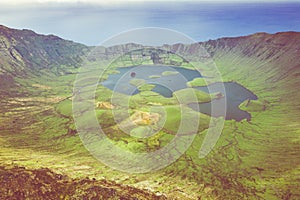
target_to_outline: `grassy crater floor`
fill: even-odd
[[[265,88],[264,82],[248,83],[236,73],[224,77],[224,81],[235,80],[247,86],[258,95],[259,100],[241,103],[240,107],[250,112],[252,116],[251,121],[245,121],[237,122],[233,120],[226,121],[224,129],[220,138],[213,151],[204,159],[199,159],[199,149],[207,133],[206,130],[210,117],[193,111],[182,105],[189,116],[197,115],[200,119],[199,132],[188,150],[175,162],[164,169],[146,174],[129,174],[113,170],[94,159],[84,147],[77,133],[72,116],[72,90],[75,74],[56,76],[48,74],[42,77],[19,82],[25,87],[19,88],[18,97],[1,99],[0,131],[0,161],[2,166],[1,173],[9,180],[3,184],[4,195],[20,194],[15,191],[6,190],[13,184],[19,185],[9,178],[17,174],[21,175],[19,181],[28,180],[24,185],[33,183],[35,175],[40,173],[48,178],[40,180],[46,182],[35,188],[27,188],[43,192],[50,195],[51,190],[55,191],[63,191],[62,195],[68,195],[81,198],[85,195],[95,195],[101,190],[104,195],[113,193],[119,195],[118,190],[114,186],[102,187],[100,180],[114,181],[118,184],[127,185],[144,190],[151,191],[156,194],[163,193],[168,199],[218,199],[222,198],[231,199],[296,199],[299,194],[298,185],[299,160],[297,158],[297,149],[299,149],[299,105],[289,99],[290,95],[289,91],[281,86],[276,90]],[[147,85],[140,94],[131,96],[116,94],[115,105],[122,112],[122,102],[127,99],[129,103],[129,112],[131,116],[138,111],[147,112],[151,111],[151,106],[164,106],[169,117],[161,130],[158,134],[145,140],[135,139],[119,132],[110,109],[96,108],[98,102],[109,102],[112,94],[110,90],[102,87],[97,87],[95,105],[96,115],[101,125],[116,144],[133,152],[152,151],[165,145],[171,140],[177,127],[176,122],[180,121],[179,109],[176,98],[165,98],[149,90],[153,87]],[[58,180],[54,178],[53,182],[47,182],[58,174],[69,177],[67,181],[70,191],[60,184],[65,180]],[[209,101],[211,97],[201,93],[195,95],[197,101]],[[189,101],[186,95],[187,90],[176,92],[182,99],[184,103]],[[15,167],[5,167],[13,165],[26,166],[26,169]],[[79,183],[87,184],[83,189],[77,188]],[[293,98],[298,97],[299,93],[293,93]],[[46,185],[50,191],[42,189]],[[57,190],[54,181],[58,181]],[[137,135],[142,130],[135,130]],[[298,84],[291,82],[291,86]],[[71,186],[74,181],[75,187]]]

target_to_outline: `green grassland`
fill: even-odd
[[[200,102],[200,103],[209,102],[211,101],[211,97],[208,93],[202,92],[202,91],[191,88],[187,88],[185,89],[179,90],[173,93],[174,97],[176,97],[179,102],[183,104],[187,104],[191,103]]]
[[[22,82],[26,87],[26,93],[31,97],[16,99],[13,101],[4,100],[1,102],[7,106],[6,110],[1,118],[1,123],[8,125],[1,128],[1,144],[4,144],[1,149],[1,163],[12,164],[33,168],[48,167],[59,173],[64,173],[76,178],[89,176],[99,179],[105,178],[141,188],[146,188],[140,183],[144,180],[149,181],[151,187],[155,188],[156,192],[172,192],[176,186],[176,184],[168,188],[154,182],[165,182],[168,186],[173,180],[163,176],[164,171],[158,172],[150,178],[148,174],[138,175],[132,175],[116,171],[112,171],[107,167],[98,163],[86,150],[77,134],[72,115],[72,86],[71,82],[75,79],[75,74],[71,74],[56,76],[51,76],[47,73],[39,79],[37,78],[28,79]],[[181,119],[180,107],[177,106],[177,101],[182,92],[176,93],[173,98],[166,98],[154,92],[150,91],[153,85],[141,85],[141,93],[131,96],[120,94],[116,95],[116,102],[120,102],[121,106],[124,99],[128,98],[130,103],[130,108],[132,111],[137,110],[149,111],[153,105],[166,106],[166,112],[169,117],[164,125],[163,129],[153,136],[146,139],[136,139],[125,134],[116,128],[111,110],[95,109],[96,115],[99,120],[99,124],[107,131],[110,138],[119,146],[134,152],[147,151],[152,151],[166,145],[173,139],[176,132],[176,128]],[[198,113],[190,109],[185,105],[186,113],[186,117],[192,117],[197,116],[200,120],[199,129],[199,133],[208,127],[209,117]],[[110,101],[112,92],[106,88],[99,86],[96,91],[96,101]],[[208,100],[209,94],[197,94],[198,100]],[[46,79],[50,81],[44,81]]]
[[[173,139],[182,118],[189,122],[186,126],[187,134],[195,119],[200,119],[198,132],[192,144],[180,158],[164,169],[144,174],[131,174],[114,170],[98,162],[84,147],[77,133],[73,118],[72,107],[73,85],[78,69],[74,67],[61,66],[54,68],[41,70],[39,77],[33,76],[26,79],[15,78],[19,86],[16,96],[0,99],[0,161],[1,165],[10,165],[25,166],[30,169],[49,168],[58,173],[66,174],[74,178],[83,178],[88,177],[100,180],[108,180],[136,187],[150,190],[156,193],[163,193],[171,199],[297,199],[299,195],[299,171],[300,162],[299,157],[300,135],[300,105],[298,101],[300,94],[298,90],[300,69],[296,68],[285,76],[286,72],[278,66],[289,66],[287,59],[280,62],[278,60],[258,59],[258,55],[252,57],[238,50],[229,53],[225,50],[215,50],[214,60],[221,74],[224,81],[236,81],[258,95],[258,100],[252,101],[245,100],[239,107],[251,113],[251,121],[242,120],[240,123],[233,120],[227,120],[220,138],[211,153],[203,159],[199,159],[199,150],[207,133],[210,117],[188,108],[186,104],[192,101],[205,102],[210,101],[212,97],[205,93],[190,88],[174,92],[172,98],[166,98],[152,91],[153,85],[144,85],[140,86],[141,93],[131,96],[115,93],[100,85],[95,90],[95,113],[100,125],[114,143],[120,147],[136,153],[153,151],[165,146]],[[130,116],[139,111],[148,112],[157,110],[162,116],[165,112],[167,117],[163,126],[156,134],[148,138],[133,137],[123,132],[114,120],[112,110],[96,108],[96,101],[109,102],[114,94],[114,103],[120,115],[126,110]],[[192,63],[205,76],[211,76],[212,71],[196,61]],[[131,134],[137,136],[148,132],[147,126],[140,126],[133,129]],[[88,70],[92,71],[98,69],[104,71],[104,64],[90,63]],[[112,69],[101,78],[106,79],[108,74],[114,73],[118,63],[114,63]],[[132,62],[125,59],[118,61],[121,66],[132,64]],[[170,56],[175,62],[184,62],[180,57]],[[83,80],[87,85],[94,83],[94,76],[89,80]],[[198,86],[200,80],[193,80],[191,86]],[[124,108],[124,102],[129,102],[129,108]],[[136,59],[136,64],[146,64],[140,62]],[[164,112],[160,111],[160,106],[164,107]],[[187,69],[190,65],[182,63]]]
[[[190,87],[194,87],[207,86],[206,80],[203,78],[196,78],[191,81],[187,82],[187,86]]]
[[[290,119],[291,112],[284,112],[292,107],[287,103],[278,105],[276,96],[257,91],[260,101],[243,102],[240,107],[252,113],[252,120],[248,122],[226,121],[224,131],[213,152],[205,159],[198,159],[198,152],[206,133],[210,117],[191,110],[186,111],[185,119],[199,115],[200,122],[199,132],[190,148],[181,158],[165,169],[147,174],[139,174],[133,175],[112,170],[96,161],[83,146],[77,134],[72,115],[72,86],[73,74],[49,77],[45,75],[47,82],[34,78],[21,83],[27,85],[26,92],[30,94],[30,97],[13,101],[1,102],[7,105],[6,111],[1,116],[1,123],[6,125],[1,127],[1,163],[15,164],[32,168],[48,167],[60,173],[65,173],[73,177],[94,177],[99,180],[104,178],[141,188],[150,187],[153,191],[188,199],[193,199],[200,196],[213,199],[218,196],[226,196],[234,198],[256,198],[260,196],[271,198],[288,195],[296,190],[291,184],[295,183],[297,161],[294,155],[300,140],[293,133],[297,130],[298,124],[297,118]],[[128,96],[119,93],[116,102],[121,102],[128,98],[131,111],[138,110],[146,111],[154,104],[164,106],[168,117],[162,130],[150,138],[144,139],[137,139],[121,132],[117,129],[110,110],[96,109],[96,114],[100,124],[116,145],[134,152],[152,151],[167,145],[177,131],[181,116],[180,107],[176,106],[178,99],[184,104],[191,103],[188,95],[195,93],[195,100],[202,102],[210,101],[210,95],[199,91],[190,92],[191,88],[178,91],[174,93],[173,98],[166,98],[154,92],[149,91],[152,86],[146,85],[138,95]],[[96,91],[96,101],[110,101],[111,91],[99,85]],[[281,170],[281,176],[269,180],[262,177],[275,175],[276,170]],[[132,130],[134,135],[147,130],[140,128]],[[48,87],[35,87],[31,84],[40,84]],[[250,87],[254,92],[256,87]],[[268,107],[264,102],[268,100]],[[291,126],[282,126],[286,123]],[[278,150],[273,149],[274,144]],[[298,112],[293,115],[298,117]],[[177,191],[183,190],[184,194]],[[185,105],[183,109],[189,109]]]

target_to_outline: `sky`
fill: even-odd
[[[58,3],[65,2],[73,3],[76,2],[83,2],[87,3],[87,2],[91,3],[106,4],[112,4],[126,2],[124,3],[131,2],[154,2],[152,1],[160,2],[164,1],[165,3],[166,1],[170,2],[175,0],[4,0],[3,2],[7,4],[11,4],[28,3],[39,3],[58,2]],[[220,2],[265,2],[291,2],[291,0],[177,0],[175,1],[190,2],[213,2],[211,1]],[[293,0],[296,1],[298,0]]]
[[[10,0],[0,2],[0,24],[13,28],[24,29],[30,29],[42,34],[52,34],[57,35],[65,39],[71,40],[88,45],[97,45],[111,37],[125,31],[147,27],[158,27],[166,29],[171,29],[182,33],[196,41],[204,41],[224,37],[232,37],[252,34],[258,32],[264,32],[273,33],[285,31],[300,31],[300,1],[276,1],[266,0],[263,2],[243,1],[228,1],[220,0],[209,3],[205,0],[199,1],[146,1],[133,0],[129,1],[113,0],[115,1],[91,0],[84,1],[80,0]]]
[[[104,6],[112,6],[128,4],[144,3],[153,2],[180,2],[185,3],[187,2],[200,3],[250,3],[256,2],[260,3],[267,2],[271,3],[282,2],[284,3],[289,2],[300,2],[300,0],[2,0],[0,4],[5,5],[17,5],[22,6],[25,4],[41,4],[58,3],[62,4],[63,3],[70,3],[75,4],[77,3],[96,4]]]

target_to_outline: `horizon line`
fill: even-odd
[[[131,44],[144,45],[136,42],[132,42],[124,43],[108,46],[104,46],[100,44],[93,45],[89,45],[84,43],[65,38],[53,33],[47,34],[36,32],[35,30],[24,28],[21,29],[19,28],[10,27],[6,25],[2,24],[0,24],[0,29],[1,27],[1,26],[9,29],[21,31],[33,31],[35,34],[45,36],[54,36],[58,37],[63,40],[68,41],[69,41],[87,46],[88,47],[97,47],[102,46],[106,48],[121,45]],[[259,34],[264,34],[273,35],[283,33],[300,33],[300,31],[288,30],[290,31],[279,31],[271,33],[272,32],[255,32],[248,34],[236,36],[226,36],[215,38],[216,39],[211,38],[206,40],[200,41],[196,41],[193,43],[189,43],[191,44],[207,42],[213,40],[223,39],[230,38],[234,38],[245,37],[254,35]],[[159,46],[167,45],[184,44],[185,46],[185,43],[177,42],[179,43],[167,44],[162,44]],[[143,46],[147,46],[149,45],[145,45]],[[146,28],[148,27],[143,27]]]

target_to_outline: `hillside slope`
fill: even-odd
[[[282,199],[297,199],[300,194],[296,188],[300,186],[299,177],[299,173],[300,159],[299,155],[300,137],[299,133],[300,127],[300,105],[298,101],[300,98],[300,93],[298,88],[300,84],[300,33],[292,32],[286,32],[274,34],[259,33],[248,36],[236,38],[225,38],[201,43],[213,56],[215,62],[222,75],[224,81],[236,81],[245,86],[256,94],[261,102],[269,102],[265,111],[251,111],[252,119],[250,123],[233,125],[237,128],[230,130],[244,136],[238,139],[239,148],[249,155],[241,155],[244,167],[248,167],[256,168],[261,176],[266,178],[258,178],[260,184],[265,185],[266,193],[277,193],[277,198]],[[264,198],[276,198],[273,196],[265,195]]]
[[[48,69],[54,67],[61,66],[63,71],[63,66],[72,67],[77,67],[82,61],[82,56],[90,49],[84,45],[65,40],[53,35],[41,35],[29,30],[23,30],[11,29],[4,26],[0,25],[0,78],[1,82],[0,89],[0,95],[4,94],[8,94],[7,88],[16,88],[18,84],[15,82],[15,78],[27,78],[41,75],[43,69]],[[52,73],[57,73],[57,70]]]
[[[0,46],[1,66],[0,68],[2,72],[8,72],[14,75],[19,75],[26,74],[26,71],[22,71],[26,67],[28,68],[25,70],[31,69],[36,70],[53,66],[58,65],[66,65],[70,66],[73,65],[77,66],[82,61],[81,57],[83,56],[85,52],[88,48],[84,45],[65,40],[53,35],[41,35],[34,32],[30,30],[23,30],[11,29],[0,25]],[[28,72],[32,74],[32,71]]]
[[[76,178],[93,177],[99,179],[104,177],[109,180],[113,179],[125,184],[166,194],[172,200],[174,196],[184,199],[210,198],[215,199],[298,199],[300,184],[299,180],[300,112],[300,93],[298,88],[300,83],[300,33],[288,32],[273,34],[261,33],[235,38],[224,38],[187,45],[182,44],[166,45],[160,48],[188,58],[197,69],[200,59],[211,56],[221,74],[224,81],[236,81],[258,95],[258,101],[245,102],[241,107],[248,110],[252,116],[251,121],[241,121],[227,120],[221,136],[213,152],[202,161],[198,156],[199,146],[204,138],[205,131],[198,135],[190,149],[177,161],[163,170],[149,174],[135,175],[114,171],[99,163],[86,151],[77,135],[72,116],[72,105],[70,99],[78,67],[91,50],[90,47],[64,40],[55,36],[40,35],[28,30],[15,30],[0,26],[0,97],[0,146],[0,165],[14,164],[33,168],[47,167],[56,172],[66,174]],[[142,48],[139,44],[125,44],[107,48],[99,47],[94,50],[95,59],[111,60],[129,51]],[[104,121],[112,114],[108,111],[99,111],[105,114],[101,122],[107,123],[107,129],[113,133],[115,127],[110,127],[111,121]],[[200,70],[205,76],[207,69],[201,65]],[[204,55],[201,48],[206,49],[208,53]],[[8,91],[19,93],[17,97],[13,94]],[[261,104],[265,109],[259,109]]]

